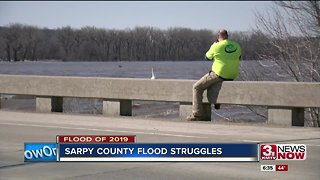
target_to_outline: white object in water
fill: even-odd
[[[152,69],[152,75],[151,79],[156,79],[153,71],[153,67]]]

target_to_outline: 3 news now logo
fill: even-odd
[[[263,160],[305,160],[307,156],[307,149],[306,145],[302,144],[262,144],[260,147],[260,159]]]
[[[57,157],[56,154],[56,144],[50,143],[25,143],[24,146],[24,161],[27,162],[31,162],[50,161],[56,161]]]

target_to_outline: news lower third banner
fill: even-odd
[[[143,162],[152,161],[150,162],[169,161],[181,162],[188,161],[202,161],[206,162],[211,161],[231,161],[242,162],[259,161],[258,156],[258,144],[157,144],[145,143],[123,144],[70,144],[64,143],[66,144],[58,144],[57,149],[58,147],[57,161],[108,161],[112,162],[117,161],[132,161],[136,162],[138,161]]]
[[[55,161],[66,162],[64,161],[74,162],[78,161],[87,162],[95,162],[99,161],[110,162],[164,162],[162,161],[171,162],[222,162],[226,161],[235,162],[255,162],[259,161],[258,144],[176,144],[132,143],[128,143],[124,144],[120,143],[107,143],[109,144],[101,143],[63,143],[59,144],[47,143],[25,143],[25,147],[24,156],[25,162],[34,162]]]

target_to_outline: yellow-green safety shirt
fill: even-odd
[[[206,59],[212,60],[214,61],[212,65],[212,71],[219,76],[226,79],[233,79],[237,78],[239,69],[239,60],[241,56],[241,49],[240,45],[236,42],[227,39],[217,42],[213,43],[210,48],[206,53]]]

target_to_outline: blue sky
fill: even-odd
[[[102,28],[118,29],[131,28],[138,26],[151,26],[163,29],[171,27],[185,27],[195,29],[215,29],[225,28],[229,30],[235,30],[244,31],[249,30],[255,26],[254,10],[260,11],[264,12],[267,8],[272,6],[272,2],[268,1],[174,1],[124,1],[120,2],[112,1],[72,1],[68,2],[64,1],[56,2],[27,2],[0,1],[0,26],[8,25],[10,23],[20,23],[42,27],[52,28],[56,28],[69,25],[70,27],[80,28],[84,26],[94,26]]]

